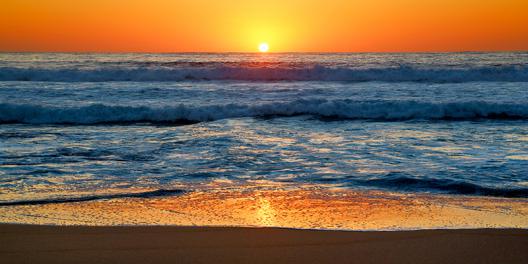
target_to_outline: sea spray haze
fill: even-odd
[[[139,189],[164,190],[143,192],[166,195],[203,188],[239,188],[257,182],[292,188],[311,186],[358,189],[376,189],[403,192],[461,194],[506,197],[528,197],[528,53],[358,54],[67,54],[5,53],[0,55],[0,202],[6,205],[14,202],[83,200],[95,197],[123,197]]]

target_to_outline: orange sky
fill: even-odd
[[[288,51],[356,52],[373,51],[465,51],[496,50],[528,50],[528,0],[522,0],[361,0],[223,0],[24,0],[0,0],[0,51],[76,51],[141,52],[256,51],[260,42],[268,42],[271,50],[277,52]]]

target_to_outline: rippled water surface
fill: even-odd
[[[528,197],[528,55],[524,53],[466,54],[274,54],[266,56],[247,54],[126,54],[114,55],[80,54],[0,54],[0,202],[5,205],[15,202],[97,198],[103,195],[125,195],[143,190],[144,196],[176,194],[181,191],[209,188],[244,188],[247,184],[264,183],[287,188],[301,188],[307,185],[328,188],[373,189],[418,193],[424,192],[506,197]]]

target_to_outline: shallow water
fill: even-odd
[[[249,183],[264,182],[278,188],[301,189],[308,185],[324,188],[357,190],[372,189],[410,193],[435,193],[506,197],[528,197],[528,53],[463,53],[459,54],[156,54],[0,54],[0,201],[4,206],[14,202],[54,202],[117,195],[123,197],[145,191],[162,190],[187,192],[211,189],[244,189]]]

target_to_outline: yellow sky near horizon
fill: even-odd
[[[440,51],[528,50],[528,0],[447,0],[441,1],[407,0],[371,0],[367,1],[339,0],[269,0],[265,1],[237,0],[214,1],[210,0],[89,0],[0,0],[0,51],[86,51],[109,52],[194,52],[257,51],[258,43],[269,42],[270,51],[318,52],[343,52]]]

